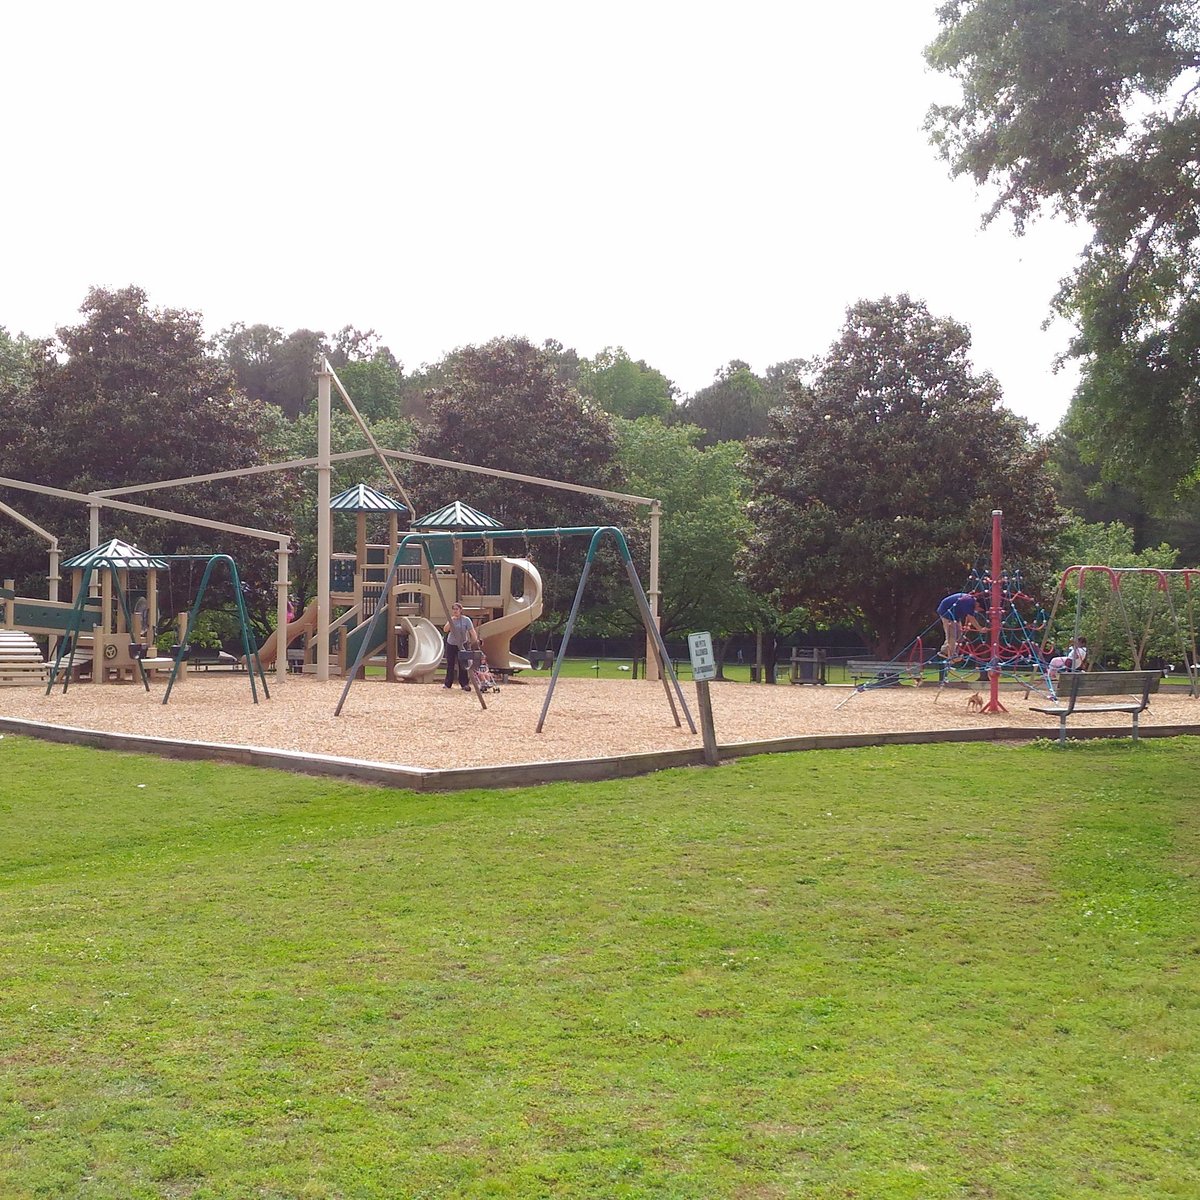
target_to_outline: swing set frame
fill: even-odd
[[[1156,598],[1165,596],[1173,632],[1187,672],[1190,697],[1200,696],[1200,668],[1197,664],[1196,606],[1193,579],[1200,579],[1200,570],[1191,568],[1115,567],[1103,564],[1072,565],[1062,572],[1046,628],[1051,629],[1058,609],[1074,576],[1076,595],[1073,640],[1077,641],[1081,632],[1086,577],[1089,573],[1102,575],[1109,581],[1109,601],[1102,615],[1102,629],[1106,631],[1110,612],[1115,604],[1120,615],[1135,670],[1141,670],[1154,620],[1158,613]],[[1156,582],[1140,639],[1135,635],[1122,589],[1122,582],[1129,577],[1146,578]],[[1187,631],[1186,636],[1175,603],[1171,583],[1177,579],[1183,583],[1186,599]],[[1089,661],[1100,656],[1105,648],[1089,647]]]
[[[611,539],[624,566],[631,585],[648,642],[654,651],[667,700],[676,726],[681,726],[676,698],[693,735],[697,730],[646,595],[639,578],[623,531],[615,526],[576,527],[487,531],[486,537],[496,540],[578,536],[590,536],[585,560],[535,731],[541,734],[565,658],[591,568],[604,539]],[[383,588],[383,601],[377,609],[375,619],[390,619],[393,592],[400,567],[404,564],[406,545],[420,545],[431,567],[433,563],[429,542],[441,539],[463,540],[480,536],[479,530],[432,533],[408,533],[401,540]],[[348,672],[334,715],[340,716],[351,687],[366,659],[371,638],[364,637],[353,666]],[[437,573],[433,570],[432,575],[445,608]],[[479,697],[484,709],[487,704]]]

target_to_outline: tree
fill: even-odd
[[[394,421],[400,418],[403,393],[403,374],[394,358],[384,348],[367,359],[350,361],[335,367],[337,374],[361,415],[370,421]]]
[[[0,325],[0,399],[18,393],[28,387],[31,378],[35,347],[34,342],[22,333],[13,338],[4,327]]]
[[[1165,513],[1156,512],[1141,494],[1120,481],[1103,479],[1099,465],[1085,460],[1075,428],[1077,420],[1069,415],[1048,439],[1049,461],[1060,503],[1087,523],[1117,522],[1131,533],[1134,552],[1166,543],[1178,548],[1181,563],[1200,564],[1200,497],[1185,498]]]
[[[130,287],[115,292],[92,288],[82,306],[83,323],[59,329],[56,340],[39,343],[27,384],[10,395],[5,421],[0,426],[0,473],[84,492],[91,490],[243,467],[272,460],[283,429],[277,412],[243,395],[226,365],[206,353],[200,315],[186,310],[151,308],[142,289]],[[226,551],[234,554],[260,613],[274,604],[275,546],[255,539],[235,539],[180,524],[110,513],[105,519],[105,529],[161,553]],[[288,530],[289,481],[269,475],[132,498],[179,511],[260,528]],[[87,510],[82,504],[23,494],[16,505],[58,536],[65,552],[74,553],[88,545]],[[44,587],[44,546],[0,527],[0,549],[15,575],[37,588]]]
[[[749,437],[765,434],[768,427],[767,415],[777,395],[742,360],[733,360],[717,372],[713,383],[686,400],[678,409],[678,418],[681,422],[698,426],[703,430],[702,444],[708,446],[723,441],[742,441]]]
[[[1156,576],[1125,575],[1121,580],[1119,596],[1113,592],[1107,575],[1093,572],[1084,573],[1082,603],[1078,605],[1079,631],[1087,640],[1092,666],[1108,665],[1129,670],[1134,664],[1129,645],[1130,635],[1150,655],[1178,662],[1183,653],[1179,633],[1188,629],[1189,615],[1186,590],[1180,580],[1169,581],[1170,594],[1162,593]],[[1057,544],[1056,569],[1060,574],[1072,565],[1101,565],[1131,568],[1175,568],[1179,551],[1165,543],[1135,551],[1133,531],[1121,522],[1086,522],[1075,517],[1062,529]],[[1080,577],[1074,573],[1059,607],[1053,633],[1061,649],[1074,634]],[[1180,620],[1177,629],[1172,613]]]
[[[749,512],[754,529],[742,560],[749,584],[760,594],[775,593],[782,609],[803,605],[812,619],[852,624],[879,655],[891,657],[931,622],[938,599],[959,588],[989,542],[992,509],[1004,509],[1006,560],[1021,563],[1026,580],[1044,573],[1060,517],[1040,447],[1027,423],[1000,407],[1000,389],[992,376],[972,371],[968,329],[951,319],[932,316],[924,304],[903,296],[854,304],[839,339],[816,365],[809,387],[794,389],[792,404],[772,412],[770,436],[749,443],[746,470],[751,489]]]
[[[221,331],[214,340],[216,350],[232,370],[237,384],[252,398],[276,405],[290,418],[298,417],[316,395],[315,373],[318,359],[328,351],[324,333],[302,329],[286,335],[278,328],[263,324],[247,325],[236,323]]]
[[[608,413],[631,420],[648,416],[665,419],[673,413],[676,388],[667,377],[641,360],[633,361],[622,347],[608,347],[591,359],[583,359],[578,385],[581,393],[593,399]]]
[[[559,378],[551,355],[522,338],[507,338],[456,350],[439,365],[445,384],[429,392],[429,418],[418,434],[416,449],[420,453],[518,473],[609,489],[618,489],[617,446],[611,418]],[[460,498],[510,528],[590,526],[612,523],[617,513],[611,502],[587,494],[552,489],[479,474],[429,469],[414,479],[413,492],[416,504],[431,509]],[[547,609],[564,610],[570,598],[586,546],[577,538],[553,550],[555,569],[547,573],[550,549],[544,544],[528,547],[547,575]],[[604,593],[604,572],[599,572],[589,587],[593,597]]]
[[[420,453],[520,473],[611,489],[616,483],[616,441],[610,417],[559,380],[546,353],[522,338],[508,338],[457,350],[443,363],[446,382],[431,395],[429,424],[418,434],[417,449]],[[608,511],[596,498],[475,474],[437,472],[414,486],[431,508],[460,497],[510,527],[563,524],[593,524]]]
[[[627,488],[638,494],[651,495],[663,501],[660,548],[661,596],[661,626],[664,636],[677,636],[699,629],[710,630],[718,642],[753,627],[758,603],[741,580],[736,569],[736,553],[750,531],[743,509],[744,482],[738,467],[742,448],[731,442],[707,449],[698,447],[701,431],[687,426],[666,426],[656,418],[644,417],[636,421],[617,421],[621,465]],[[642,512],[626,525],[632,543],[641,558],[648,541],[648,516]],[[614,593],[627,614],[629,627],[637,627],[637,616],[625,590]]]
[[[1088,0],[1051,4],[1020,0],[951,0],[940,8],[941,33],[926,51],[930,65],[953,76],[962,88],[959,102],[931,108],[927,125],[953,172],[1000,189],[986,221],[1007,210],[1019,230],[1044,209],[1089,222],[1093,236],[1073,277],[1065,281],[1054,304],[1078,326],[1071,353],[1082,360],[1082,381],[1072,406],[1089,454],[1104,461],[1107,476],[1132,481],[1156,497],[1200,480],[1200,422],[1197,387],[1200,364],[1200,295],[1195,288],[1200,261],[1200,181],[1195,168],[1200,126],[1196,72],[1200,67],[1200,29],[1192,0]]]

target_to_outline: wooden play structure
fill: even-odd
[[[389,681],[416,682],[433,678],[443,658],[444,644],[441,630],[451,604],[460,603],[475,623],[486,654],[495,671],[528,669],[529,661],[512,651],[511,640],[542,612],[542,577],[529,559],[498,554],[488,532],[499,529],[499,522],[458,500],[413,521],[412,531],[430,534],[428,557],[419,545],[406,546],[397,565],[401,542],[400,521],[407,506],[362,483],[331,499],[331,513],[354,515],[355,551],[334,551],[330,555],[331,673],[344,676],[355,662],[383,665]],[[317,672],[316,603],[287,628],[288,644],[306,634],[302,669]],[[386,541],[367,540],[372,520],[377,528],[386,520]],[[464,538],[460,534],[482,546],[483,554],[464,554]],[[387,578],[394,564],[397,568],[388,594]],[[277,650],[272,640],[263,649],[273,657]]]
[[[173,659],[156,657],[153,635],[157,614],[157,571],[166,567],[166,561],[146,554],[118,538],[84,552],[61,564],[70,573],[71,601],[18,597],[12,579],[0,590],[0,623],[6,631],[49,638],[52,660],[64,657],[57,650],[66,649],[72,678],[89,677],[99,682],[123,682],[142,677],[145,672],[170,669]],[[62,646],[63,639],[71,639],[71,645]]]
[[[373,620],[384,601],[383,582],[401,540],[400,514],[416,511],[393,466],[397,460],[649,508],[649,577],[646,598],[655,625],[659,600],[658,549],[661,503],[656,499],[380,447],[329,363],[322,361],[317,372],[317,454],[313,457],[80,493],[7,477],[0,478],[0,486],[89,505],[91,546],[99,549],[101,515],[114,511],[158,518],[275,544],[278,568],[275,584],[276,630],[259,649],[259,662],[275,664],[277,685],[284,681],[289,665],[314,675],[320,682],[346,673],[355,661],[383,664],[388,680],[418,680],[436,673],[442,650],[441,628],[450,604],[460,601],[476,624],[493,670],[518,670],[531,664],[511,650],[512,637],[542,613],[542,578],[531,560],[496,553],[489,532],[496,523],[457,501],[412,523],[412,529],[446,534],[444,544],[433,542],[433,564],[415,556],[405,562],[386,600],[386,621]],[[134,494],[293,470],[314,470],[317,486],[316,597],[298,618],[290,609],[288,581],[291,533],[234,525],[133,501]],[[149,663],[136,648],[135,620],[110,608],[100,631],[105,668],[99,678],[129,677]],[[374,456],[399,500],[393,500],[363,485],[334,498],[330,486],[334,464]],[[333,454],[331,434],[332,398],[335,388],[350,416],[358,423],[371,449]],[[51,542],[50,593],[45,605],[57,604],[57,547],[52,536],[0,502],[0,509]],[[355,515],[355,549],[335,554],[333,531],[339,512]],[[62,629],[45,620],[36,630],[51,637],[51,655]],[[648,635],[648,673],[657,678],[660,662]],[[380,518],[387,520],[386,533],[379,533]],[[374,642],[360,655],[366,638]]]
[[[61,565],[71,572],[71,595],[77,599],[69,610],[85,609],[74,646],[68,649],[72,672],[77,678],[87,672],[95,682],[130,682],[143,679],[147,672],[169,670],[174,663],[170,657],[158,658],[153,633],[157,623],[158,601],[158,571],[167,568],[166,560],[146,554],[121,539],[112,539],[69,559]],[[96,591],[92,584],[98,584],[98,595],[84,599],[83,593]]]

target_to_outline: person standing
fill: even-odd
[[[446,673],[443,687],[451,690],[456,670],[461,690],[470,691],[467,660],[465,654],[475,642],[477,637],[474,625],[470,618],[465,615],[461,603],[453,603],[450,618],[443,627],[446,638]]]

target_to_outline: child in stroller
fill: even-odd
[[[500,684],[491,671],[485,654],[481,647],[476,647],[470,653],[470,662],[469,671],[475,686],[480,693],[495,692],[500,692]]]

